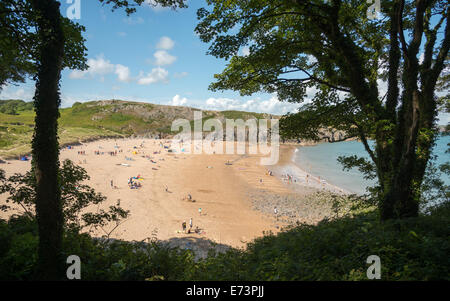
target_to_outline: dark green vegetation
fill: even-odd
[[[420,189],[438,130],[436,120],[437,112],[449,103],[448,96],[437,98],[436,91],[448,92],[448,54],[450,47],[450,8],[447,0],[402,0],[382,1],[378,17],[368,18],[368,11],[372,3],[352,0],[291,0],[229,1],[209,0],[209,6],[198,11],[199,23],[196,30],[202,40],[210,45],[209,54],[230,61],[222,73],[214,75],[216,80],[210,87],[213,91],[231,89],[248,96],[258,92],[276,93],[281,100],[303,104],[312,88],[315,92],[312,101],[303,105],[298,113],[289,114],[281,119],[280,130],[289,137],[318,140],[321,129],[329,127],[343,131],[347,134],[341,140],[357,137],[362,141],[371,160],[350,157],[341,161],[347,166],[357,166],[363,169],[368,177],[378,179],[378,185],[371,191],[378,197],[382,220],[417,216],[419,211]],[[249,47],[249,55],[236,55],[243,47]],[[373,148],[369,145],[368,140],[376,141]]]
[[[212,251],[207,258],[196,261],[193,253],[188,250],[167,247],[163,242],[142,243],[94,239],[88,235],[75,232],[65,231],[63,243],[63,257],[76,254],[82,259],[81,274],[82,280],[276,280],[367,280],[366,272],[369,265],[365,263],[368,256],[376,254],[381,257],[381,280],[450,280],[450,267],[448,256],[450,249],[450,207],[448,203],[429,211],[427,215],[401,220],[393,220],[382,223],[374,211],[355,216],[320,222],[317,226],[301,225],[287,229],[275,236],[269,234],[250,243],[247,251],[231,249],[225,253],[216,254]],[[0,280],[19,280],[32,279],[36,263],[36,252],[38,239],[36,222],[24,217],[14,217],[7,222],[0,219]]]
[[[193,120],[195,109],[184,107],[177,107],[135,102],[128,102],[116,100],[94,101],[82,103],[76,103],[70,108],[60,109],[59,128],[58,132],[60,144],[64,145],[104,137],[124,137],[132,135],[149,135],[153,136],[160,135],[172,135],[176,133],[171,131],[172,122],[177,119],[189,119],[193,130],[194,126]],[[30,143],[34,128],[34,118],[35,114],[32,109],[32,103],[27,103],[20,100],[6,100],[0,102],[0,157],[8,158],[29,153],[31,151]],[[227,119],[269,118],[268,114],[234,111],[203,111],[203,122],[211,118],[217,118],[223,122]]]
[[[33,110],[33,103],[31,102],[27,103],[21,100],[0,100],[0,113],[11,115],[17,115],[22,111],[28,111]]]
[[[246,250],[230,249],[224,253],[217,253],[211,249],[207,257],[199,260],[192,251],[168,246],[166,242],[157,240],[155,236],[144,242],[128,242],[108,239],[115,228],[129,217],[130,212],[124,210],[118,205],[91,214],[82,210],[93,205],[99,205],[106,199],[83,183],[88,177],[84,169],[65,160],[58,174],[63,187],[61,196],[64,221],[64,231],[61,255],[64,259],[76,253],[81,259],[81,280],[292,280],[367,280],[366,272],[368,267],[366,260],[371,254],[381,257],[381,280],[450,280],[450,263],[448,256],[450,249],[450,204],[448,196],[441,204],[423,211],[418,217],[399,220],[380,221],[377,208],[361,198],[335,197],[333,203],[334,217],[322,221],[316,225],[297,224],[287,228],[277,235],[268,233],[248,244]],[[0,193],[10,193],[7,206],[2,206],[0,210],[8,211],[11,204],[19,205],[23,210],[21,215],[13,215],[8,221],[0,220],[0,280],[25,280],[36,279],[38,235],[35,213],[35,176],[30,171],[25,175],[16,175],[6,178],[0,169]],[[81,231],[92,227],[103,230],[104,238],[95,238]],[[427,191],[442,187],[431,182],[437,178],[431,177]]]

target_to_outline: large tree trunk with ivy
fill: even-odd
[[[389,75],[386,114],[377,116],[377,123],[385,117],[390,125],[388,130],[377,129],[376,135],[378,160],[377,165],[381,172],[378,178],[382,191],[380,207],[382,219],[410,217],[417,216],[419,211],[419,202],[421,194],[421,186],[436,137],[437,131],[435,119],[437,115],[437,101],[434,93],[439,76],[444,67],[444,63],[450,46],[450,29],[447,21],[444,31],[444,37],[437,56],[433,59],[433,51],[437,36],[437,26],[430,28],[431,10],[430,1],[422,1],[417,1],[416,14],[412,38],[409,45],[405,41],[402,18],[404,6],[404,1],[396,1],[392,9],[390,31],[391,35],[390,40]],[[402,84],[403,90],[400,96],[397,80],[401,56],[403,57]],[[447,7],[437,24],[441,24],[450,15]],[[420,45],[424,42],[423,62],[419,62]],[[396,115],[395,108],[400,105]]]
[[[33,165],[37,183],[36,192],[36,212],[39,230],[39,240],[37,277],[41,280],[55,280],[62,279],[62,268],[64,262],[61,257],[63,229],[63,223],[61,199],[61,194],[58,177],[59,163],[59,149],[57,133],[60,101],[59,84],[61,73],[64,50],[64,36],[62,28],[58,1],[50,0],[33,0],[32,5],[37,18],[38,33],[41,43],[39,51],[38,72],[36,78],[36,87],[34,102],[36,114],[35,121],[35,130],[32,143]]]

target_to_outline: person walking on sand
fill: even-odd
[[[189,223],[190,229],[192,229],[193,225],[193,220],[191,216]]]
[[[277,220],[278,222],[278,212],[277,207],[274,207],[274,213]]]
[[[199,208],[198,210],[200,217],[202,213],[200,212],[202,212],[202,208]]]
[[[112,179],[110,182],[111,188],[114,188],[113,181]]]
[[[186,224],[185,220],[182,224],[182,227],[183,233],[186,233]]]

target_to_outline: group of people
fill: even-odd
[[[193,226],[193,220],[194,219],[190,218],[189,225],[189,229],[187,229],[187,225],[186,221],[183,221],[182,223],[182,227],[183,233],[189,234],[194,232],[195,233],[199,234],[200,232],[200,230],[198,226],[196,226],[194,230],[192,230]]]
[[[287,174],[286,175],[285,180],[286,180],[290,183],[296,182],[296,180],[293,175]]]
[[[142,187],[142,184],[140,182],[136,181],[133,180],[138,180],[142,179],[140,175],[136,176],[138,177],[130,177],[128,181],[128,185],[130,188],[131,189],[138,189]]]
[[[84,151],[78,151],[78,153],[77,151],[78,155],[86,155],[86,152]]]

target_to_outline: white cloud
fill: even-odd
[[[118,76],[119,81],[124,82],[128,82],[131,80],[130,76],[130,72],[129,68],[120,64],[117,64],[116,67],[115,74],[119,75]]]
[[[213,97],[206,100],[206,104],[207,108],[214,110],[227,110],[238,109],[242,105],[241,104],[238,100],[226,98],[213,98]]]
[[[174,74],[174,78],[183,78],[187,76],[188,76],[188,72],[179,72],[181,73],[176,73]]]
[[[119,37],[126,37],[127,35],[127,33],[125,32],[119,32],[117,33]]]
[[[0,99],[18,99],[26,101],[32,101],[34,96],[34,92],[35,90],[34,86],[27,86],[18,88],[18,87],[11,85],[6,84],[8,85],[3,86],[1,91],[0,89]]]
[[[250,53],[250,48],[248,46],[244,46],[241,51],[242,55],[244,56],[248,56]]]
[[[87,63],[89,67],[88,70],[82,71],[78,70],[74,70],[69,74],[69,78],[74,79],[83,79],[86,75],[90,75],[91,77],[98,76],[100,81],[103,82],[105,79],[105,75],[113,73],[117,74],[119,81],[124,82],[130,82],[131,80],[130,72],[129,67],[119,64],[112,64],[109,60],[105,59],[103,55],[99,55],[96,59],[89,59]]]
[[[138,80],[138,84],[143,85],[147,85],[160,82],[168,82],[168,71],[160,67],[156,67],[158,68],[153,68],[151,72],[144,76],[142,72],[141,73]]]
[[[126,17],[128,18],[123,19],[124,22],[129,25],[133,25],[144,24],[145,22],[145,20],[141,17]]]
[[[169,65],[175,62],[177,58],[176,57],[171,55],[164,50],[160,50],[154,53],[154,55],[155,61],[156,59],[155,64],[159,66],[168,65]]]
[[[169,50],[173,48],[175,43],[172,39],[166,36],[162,36],[156,46],[157,49]]]
[[[178,106],[182,106],[188,102],[187,98],[183,98],[179,95],[178,94],[173,97],[172,101],[169,102],[169,105]]]
[[[152,9],[153,10],[157,12],[169,9],[168,7],[165,7],[159,4],[154,0],[145,0],[145,3],[151,7]]]
[[[272,96],[271,98],[266,100],[256,99],[251,99],[247,101],[227,98],[210,98],[206,100],[205,104],[204,109],[224,111],[222,110],[237,110],[253,112],[258,112],[281,115],[289,112],[293,112],[297,110],[300,104],[295,104],[284,102],[279,101],[276,96]]]
[[[115,66],[110,61],[105,59],[103,55],[99,55],[96,59],[89,59],[87,63],[89,67],[88,72],[89,73],[93,75],[105,75],[114,72]]]
[[[86,71],[74,70],[69,74],[69,78],[74,79],[79,79],[84,78],[84,77],[88,72]]]

